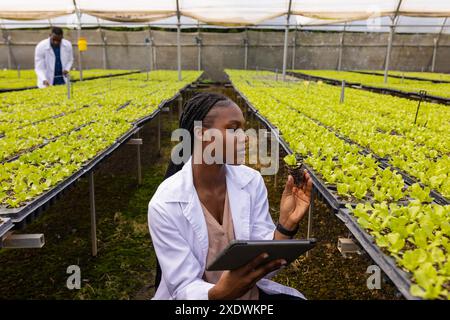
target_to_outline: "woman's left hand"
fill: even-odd
[[[299,188],[294,183],[294,178],[290,175],[289,175],[281,198],[279,223],[285,228],[289,230],[294,230],[308,210],[310,204],[312,187],[312,179],[305,169],[303,183]]]

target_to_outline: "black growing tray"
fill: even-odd
[[[109,78],[127,75],[132,74],[139,73],[142,71],[129,71],[131,72],[126,72],[117,74],[105,75],[100,76],[96,76],[85,78],[82,80],[84,81],[94,80],[104,78]],[[39,87],[35,86],[30,86],[32,87],[13,88],[9,89],[0,89],[0,93],[4,93],[11,92],[28,90],[32,89],[36,89]],[[71,83],[73,83],[81,81],[81,80],[77,79],[75,80],[71,80]]]
[[[379,163],[379,167],[383,169],[389,168],[396,171],[401,175],[405,182],[406,186],[409,186],[415,183],[419,183],[423,187],[425,186],[416,179],[401,169],[394,166],[389,163],[389,159],[385,157],[381,157],[376,154],[365,147],[350,139],[343,135],[342,135],[332,128],[329,127],[319,121],[308,116],[304,114],[300,111],[294,108],[288,107],[294,112],[296,112],[316,123],[321,126],[327,129],[340,139],[345,141],[350,144],[355,145],[362,150],[359,151],[360,154],[365,155],[371,154]],[[450,204],[450,200],[445,197],[435,190],[431,190],[430,195],[434,200],[437,204],[446,205]],[[249,102],[246,100],[247,104]]]
[[[388,160],[385,160],[381,162],[383,163],[385,167],[389,167],[393,170],[397,171],[397,173],[401,175],[406,183],[409,185],[411,185],[415,183],[419,183],[423,188],[425,186],[419,181],[409,175],[404,171],[401,169],[389,164]],[[441,205],[448,205],[450,204],[450,200],[445,197],[438,192],[432,189],[431,188],[430,195],[434,200],[437,203]]]
[[[13,228],[13,226],[12,222],[10,218],[0,218],[0,238],[1,240],[2,236],[6,234],[9,230]]]
[[[450,105],[450,98],[441,97],[427,94],[422,97],[418,92],[409,92],[393,89],[382,87],[378,87],[365,85],[360,83],[352,82],[345,81],[345,86],[350,87],[356,89],[361,89],[378,93],[384,94],[388,94],[404,98],[415,100],[420,100],[422,99],[429,102]],[[320,80],[328,84],[338,86],[342,86],[342,80],[327,78],[318,76],[314,76],[303,73],[289,71],[288,74],[297,78],[311,80]]]
[[[404,76],[389,74],[388,77],[396,78],[400,79],[413,80],[428,82],[437,83],[450,83],[450,81],[444,80],[436,80],[424,78],[408,76]],[[344,71],[350,72],[364,74],[380,76],[383,76],[384,74],[373,72],[362,71],[352,70],[346,70]]]
[[[411,275],[399,268],[392,257],[385,254],[376,244],[373,237],[360,227],[355,218],[348,209],[340,209],[337,215],[340,220],[343,221],[346,226],[360,244],[373,260],[384,272],[391,280],[406,299],[411,300],[420,300],[420,299],[411,295],[409,291],[411,284]]]

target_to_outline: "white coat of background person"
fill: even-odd
[[[73,55],[72,44],[67,40],[63,38],[63,32],[61,28],[53,27],[49,38],[43,40],[36,46],[35,53],[35,72],[37,76],[37,86],[40,88],[44,88],[54,84],[55,76],[55,65],[56,59],[54,50],[51,46],[59,46],[60,58],[62,69],[62,79],[64,84],[66,81],[66,76],[69,72],[73,63]]]

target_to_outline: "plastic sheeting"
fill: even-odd
[[[110,0],[106,1],[79,0],[75,1],[80,12],[95,16],[106,20],[122,22],[148,22],[158,20],[175,15],[177,11],[176,1],[165,1],[121,0]]]
[[[292,4],[292,13],[295,14],[311,18],[326,20],[341,20],[346,21],[367,19],[371,17],[377,17],[395,14],[399,1],[397,0],[379,0],[375,1],[353,0],[340,1],[330,0],[302,0],[296,1],[294,0]]]
[[[0,0],[0,19],[7,19],[3,24],[13,24],[14,20],[25,20],[46,19],[73,14],[78,10],[82,13],[82,17],[94,16],[103,20],[125,23],[152,23],[175,16],[177,12],[177,0],[39,0]],[[291,13],[300,25],[322,25],[365,20],[376,20],[380,17],[391,16],[398,12],[399,16],[436,17],[443,17],[450,16],[450,0],[402,0],[399,7],[399,0],[309,0],[292,0]],[[181,15],[212,25],[233,25],[248,26],[261,24],[285,16],[288,12],[289,0],[179,0],[179,7]],[[435,26],[439,25],[439,19],[435,19]]]
[[[0,0],[0,18],[4,19],[23,20],[27,20],[46,19],[74,13],[74,5],[72,0],[4,0]]]
[[[224,1],[220,0],[189,0],[180,2],[180,10],[183,15],[211,24],[230,25],[253,25],[261,23],[266,20],[271,19],[286,14],[288,10],[289,0],[263,0],[253,1],[231,0]]]
[[[78,24],[78,20],[75,14],[72,14],[44,20],[29,20],[25,21],[9,20],[0,20],[0,28],[7,29],[34,28],[47,28],[53,25],[71,29],[77,28]],[[445,18],[424,18],[400,16],[397,23],[396,33],[440,33]],[[83,14],[81,18],[81,23],[84,28],[109,27],[144,27],[175,28],[177,21],[176,17],[170,17],[148,23],[139,22],[135,23],[110,21]],[[323,31],[343,31],[345,24],[338,20],[337,21],[316,19],[300,16],[291,16],[290,23],[291,30],[295,29]],[[388,17],[382,17],[379,19],[373,19],[352,21],[346,23],[346,32],[389,32],[389,26],[392,20]],[[286,16],[282,16],[267,20],[262,23],[248,28],[252,29],[284,29],[286,22]],[[181,16],[181,28],[195,28],[198,24],[197,20],[187,17]],[[204,28],[226,28],[226,26],[199,23]],[[450,18],[448,18],[442,33],[446,34],[450,34]]]
[[[353,20],[363,20],[375,17],[391,15],[395,15],[398,8],[398,15],[424,17],[443,17],[450,16],[450,0],[444,0],[378,0],[374,1],[368,0],[348,0],[344,1],[332,0],[293,0],[292,5],[292,13],[312,18],[321,19],[334,19],[350,21]]]

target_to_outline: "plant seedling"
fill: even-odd
[[[286,165],[289,175],[292,175],[294,179],[294,182],[297,187],[299,187],[303,184],[304,178],[304,165],[301,163],[299,164],[296,159],[295,154],[290,154],[292,155],[288,155],[283,159]]]

